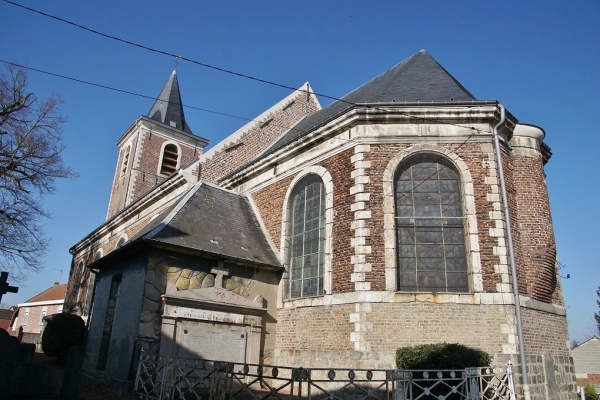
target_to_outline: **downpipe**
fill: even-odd
[[[515,312],[517,332],[519,343],[519,349],[520,361],[522,372],[523,392],[525,400],[531,399],[527,370],[525,352],[520,300],[513,243],[511,226],[506,187],[503,169],[501,148],[500,147],[498,130],[505,123],[505,109],[503,105],[498,104],[500,111],[500,121],[494,126],[493,131],[500,184],[502,196],[504,216],[506,228],[506,232],[513,290],[515,306]]]

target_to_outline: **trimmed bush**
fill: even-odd
[[[85,324],[82,318],[76,315],[67,312],[54,315],[48,322],[44,330],[42,337],[42,350],[47,356],[54,357],[61,361],[65,358],[68,348],[72,346],[82,346],[85,334]]]
[[[426,370],[434,369],[460,370],[471,367],[481,367],[488,366],[491,362],[491,357],[487,352],[467,347],[459,344],[439,343],[435,344],[429,344],[399,348],[396,352],[396,362],[397,368],[404,369]]]

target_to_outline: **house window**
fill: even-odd
[[[25,312],[22,325],[25,326],[27,325],[29,314],[30,309],[28,307]]]
[[[289,226],[290,252],[289,262],[290,266],[290,286],[289,297],[294,298],[316,296],[323,295],[325,228],[325,189],[322,180],[316,175],[311,174],[299,181],[292,191],[291,199],[290,218],[291,222]]]
[[[176,171],[178,163],[178,147],[174,144],[170,143],[165,146],[163,151],[161,165],[160,170],[160,174],[165,175],[169,175]]]
[[[468,292],[468,285],[464,226],[465,220],[462,208],[461,183],[458,172],[452,163],[439,155],[419,154],[408,158],[397,171],[395,179],[396,234],[397,248],[397,289],[401,291],[426,292]]]
[[[47,314],[47,307],[43,307],[40,318],[39,324],[40,326],[43,325],[44,319],[44,318]]]

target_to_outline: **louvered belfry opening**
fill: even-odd
[[[175,144],[167,144],[164,149],[161,166],[160,173],[164,175],[169,175],[176,171],[177,166],[178,162],[178,150]]]

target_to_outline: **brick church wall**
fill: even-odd
[[[177,140],[173,140],[153,132],[145,127],[138,127],[136,133],[129,144],[122,146],[120,151],[113,183],[107,218],[110,219],[129,205],[142,197],[158,185],[166,180],[167,176],[158,173],[162,157],[163,146],[166,142],[177,143],[181,152],[179,165],[182,169],[197,159],[201,153],[201,148],[192,146]],[[126,173],[122,175],[123,158],[129,145],[131,145]]]
[[[372,250],[365,259],[372,269],[365,274],[371,291],[386,291],[384,239],[383,176],[391,158],[413,144],[374,143],[357,158],[354,147],[314,163],[330,172],[333,185],[334,206],[332,252],[332,296],[346,300],[309,299],[284,303],[278,310],[277,345],[272,354],[275,362],[284,365],[356,366],[390,368],[394,366],[394,353],[398,347],[443,341],[460,343],[487,351],[494,356],[500,366],[507,355],[517,355],[514,307],[511,303],[510,284],[505,240],[495,232],[504,230],[498,174],[493,142],[489,139],[438,145],[444,147],[461,159],[468,169],[473,187],[482,282],[481,293],[493,296],[501,291],[508,295],[506,304],[499,300],[480,302],[475,294],[466,295],[458,302],[445,300],[439,303],[436,294],[416,301],[408,301],[405,294],[393,294],[382,301],[348,300],[355,296],[354,267],[350,261],[356,252],[352,244],[356,201],[351,189],[355,184],[355,164],[358,159],[366,177],[361,180],[366,200],[363,210],[371,212],[363,225],[369,233],[364,239],[364,245]],[[553,236],[541,158],[526,158],[505,152],[503,159],[514,237],[518,248],[516,257],[523,296],[530,294],[534,285],[547,285],[547,277],[539,276],[536,264],[526,250],[537,228],[546,232],[538,238],[548,244]],[[542,363],[554,363],[555,368],[568,370],[572,364],[560,358],[568,356],[565,316],[524,307],[525,337],[528,352],[537,368],[535,354],[546,357]],[[281,244],[283,207],[294,174],[254,192],[252,196],[272,241],[277,245]],[[549,370],[543,377],[563,385]],[[522,185],[539,194],[530,199]],[[520,224],[523,212],[531,216]],[[554,290],[553,297],[562,296]]]
[[[557,291],[556,248],[543,167],[542,157],[539,151],[537,155],[532,154],[528,156],[513,154],[511,160],[513,174],[514,190],[515,215],[520,235],[519,240],[514,240],[522,270],[525,266],[526,293],[534,299],[544,302],[553,302],[562,305],[562,295]]]
[[[348,172],[351,166],[350,160],[354,150],[347,150],[317,164],[323,167],[331,174],[334,187],[334,206],[335,212],[333,228],[333,249],[332,262],[334,266],[332,274],[333,285],[332,289],[334,294],[354,291],[354,285],[350,279],[353,269],[350,260],[352,250],[349,239],[351,235],[351,223],[355,219],[349,207],[354,200],[354,196],[350,195],[350,188],[354,183]],[[294,176],[290,176],[262,190],[255,192],[252,196],[262,218],[266,228],[273,242],[277,245],[281,243],[283,208],[286,194]]]
[[[167,178],[167,176],[158,174],[159,165],[162,157],[161,152],[164,142],[173,142],[160,135],[144,132],[138,151],[140,155],[135,161],[136,172],[132,175],[133,182],[132,197],[131,202],[137,200]],[[186,166],[198,158],[199,154],[199,149],[179,143],[181,152],[180,157],[180,167]]]
[[[281,110],[275,111],[256,122],[238,137],[234,137],[232,141],[225,139],[226,145],[208,157],[203,160],[201,167],[201,179],[213,183],[217,183],[219,178],[226,175],[251,161],[268,148],[285,132],[305,116],[313,113],[318,110],[319,106],[314,97],[305,93],[299,92],[294,98],[282,106]]]

